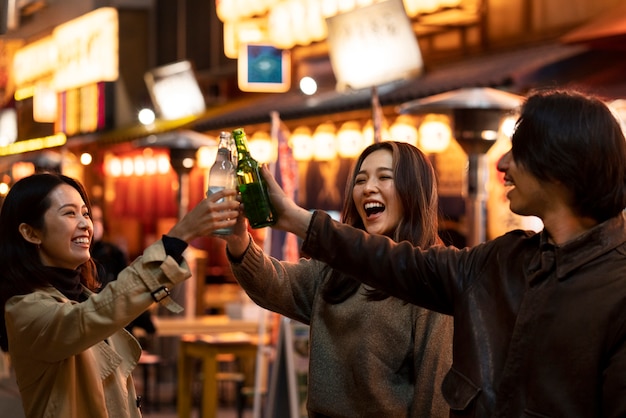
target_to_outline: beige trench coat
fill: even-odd
[[[141,417],[131,373],[137,364],[141,351],[139,344],[123,327],[152,304],[153,300],[143,280],[150,275],[161,284],[171,287],[191,276],[185,262],[180,267],[173,258],[166,256],[161,240],[150,247],[112,282],[99,293],[90,295],[87,301],[80,303],[69,300],[54,288],[39,290],[30,294],[10,298],[5,309],[10,353],[27,418],[134,418]]]

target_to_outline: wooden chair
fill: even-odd
[[[159,355],[153,354],[147,351],[143,350],[137,366],[141,369],[142,375],[142,387],[143,393],[141,405],[142,404],[142,411],[148,411],[154,407],[158,409],[159,401],[158,403],[159,366],[161,363],[161,358]]]
[[[235,383],[236,391],[236,400],[237,414],[238,418],[242,418],[249,398],[253,398],[253,418],[261,418],[263,407],[268,393],[269,371],[271,360],[273,357],[273,347],[268,340],[270,329],[268,325],[268,318],[271,313],[265,310],[261,310],[259,321],[258,342],[253,385],[246,384],[246,374],[242,372],[222,372],[217,374],[217,378],[219,382],[231,382]]]

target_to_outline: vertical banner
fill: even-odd
[[[272,369],[267,408],[265,416],[269,418],[306,418],[308,414],[306,409],[308,386],[309,342],[309,326],[283,317],[280,324],[280,332],[277,347],[277,355]]]
[[[307,414],[306,405],[308,377],[308,355],[309,327],[303,324],[277,315],[274,329],[277,333],[274,337],[276,353],[272,371],[266,416],[273,418],[306,418]],[[273,142],[278,145],[277,161],[270,168],[275,178],[287,196],[295,200],[297,196],[298,174],[298,167],[288,142],[290,133],[277,112],[271,112],[271,135]],[[298,238],[293,234],[278,230],[270,229],[266,241],[265,251],[277,259],[295,262],[300,258]]]
[[[278,183],[282,188],[287,196],[294,200],[297,200],[298,167],[288,142],[290,134],[288,129],[281,120],[278,112],[271,112],[271,132],[272,142],[278,145],[277,161],[273,166],[272,172]],[[272,229],[270,235],[271,246],[269,254],[279,259],[292,262],[296,262],[299,257],[299,247],[297,238],[294,234]]]
[[[285,342],[287,361],[287,368],[289,388],[290,406],[291,416],[299,418],[307,418],[308,414],[306,404],[307,404],[308,382],[309,348],[309,326],[293,320],[285,319]]]

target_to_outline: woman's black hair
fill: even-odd
[[[0,277],[0,348],[7,352],[8,346],[4,316],[4,310],[7,300],[14,296],[28,294],[38,289],[51,286],[49,270],[42,263],[35,244],[30,243],[23,238],[19,230],[20,224],[25,223],[36,229],[44,229],[44,215],[51,205],[50,193],[59,186],[65,184],[69,185],[79,192],[89,211],[91,210],[89,199],[82,185],[74,179],[57,173],[38,173],[22,179],[15,183],[7,195],[0,211],[0,264],[3,270]],[[96,290],[98,286],[94,262],[90,259],[78,268],[82,283],[91,290]]]
[[[344,202],[341,217],[342,222],[360,229],[365,229],[352,195],[356,177],[365,158],[374,152],[380,150],[389,150],[392,155],[394,184],[404,212],[402,218],[390,238],[398,242],[406,239],[417,246],[424,248],[441,243],[438,233],[438,200],[436,176],[434,169],[428,158],[417,148],[407,143],[392,141],[386,141],[370,145],[361,154],[355,162],[351,173],[351,177],[347,183],[344,195]],[[330,303],[339,303],[345,300],[357,291],[360,286],[360,281],[332,270],[323,290],[323,299]],[[381,300],[389,296],[380,290],[371,290],[367,295],[369,300]]]

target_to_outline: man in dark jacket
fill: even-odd
[[[323,212],[310,213],[286,197],[266,169],[264,174],[271,188],[272,202],[278,214],[277,228],[293,232],[304,239],[302,251],[353,277],[408,301],[455,317],[453,365],[441,388],[454,417],[626,417],[626,222],[622,211],[626,206],[626,142],[618,120],[600,99],[575,92],[553,90],[532,93],[522,108],[512,140],[512,149],[499,160],[498,168],[503,174],[511,210],[517,214],[538,216],[545,226],[540,233],[516,230],[467,250],[438,247],[422,250],[334,222]]]

